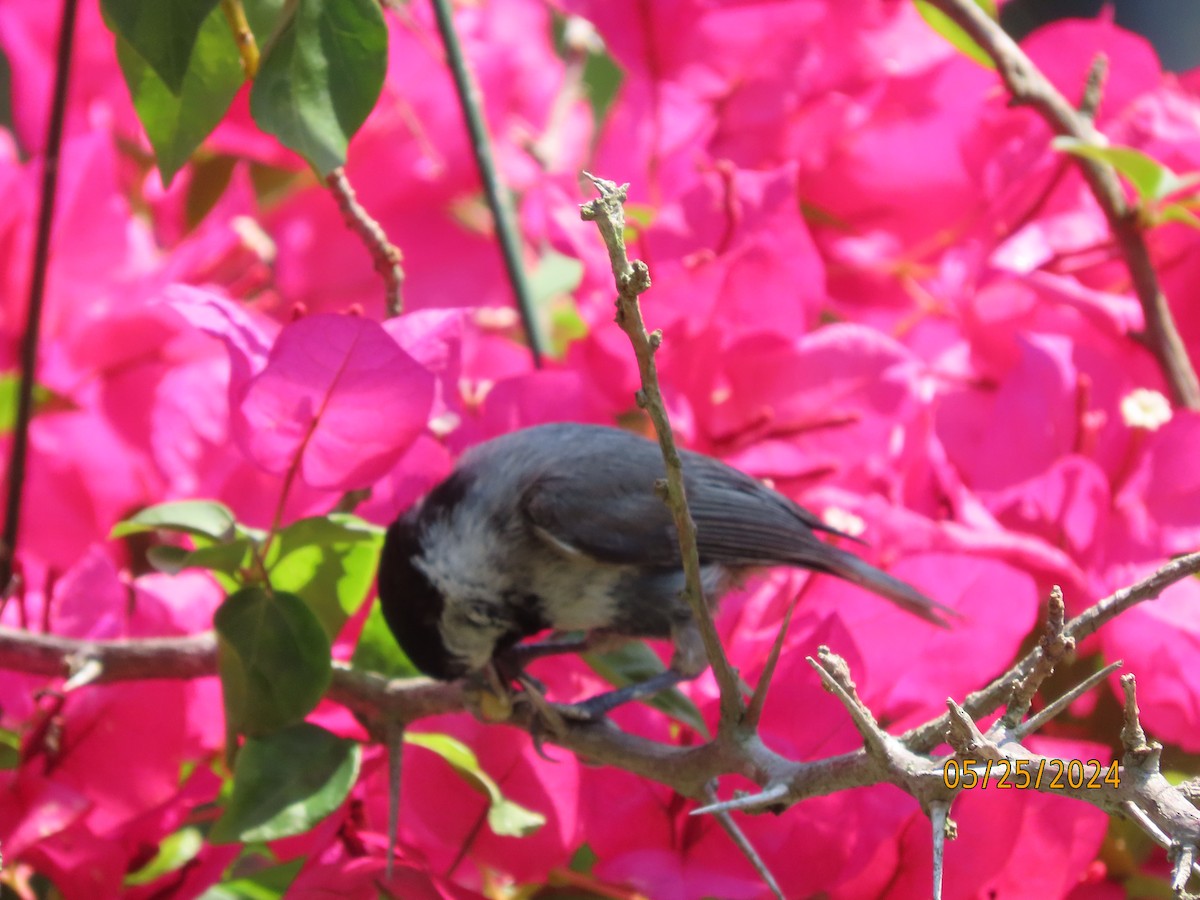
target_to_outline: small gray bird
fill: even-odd
[[[562,423],[527,428],[481,443],[462,456],[453,473],[389,527],[382,553],[377,585],[383,614],[398,643],[416,666],[431,677],[449,680],[480,670],[526,637],[548,629],[674,640],[670,669],[644,682],[603,694],[577,706],[589,716],[599,716],[629,700],[644,697],[702,673],[708,664],[699,631],[681,591],[685,585],[677,534],[669,509],[655,493],[655,482],[666,474],[658,444],[630,432],[610,427]],[[947,626],[940,613],[956,614],[903,582],[814,536],[814,529],[841,535],[801,506],[745,474],[709,456],[682,451],[687,498],[695,522],[705,597],[712,605],[749,570],[784,565],[830,573],[865,588],[940,626]]]

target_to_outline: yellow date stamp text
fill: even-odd
[[[1116,761],[1106,765],[1095,759],[1085,761],[1076,759],[1065,760],[1056,758],[984,760],[960,759],[951,757],[943,765],[943,784],[949,790],[985,788],[1026,790],[1074,790],[1120,788],[1120,768]]]

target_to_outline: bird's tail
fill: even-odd
[[[821,561],[829,572],[884,597],[901,607],[943,628],[950,628],[950,623],[947,618],[962,618],[957,611],[926,596],[907,583],[867,563],[853,554],[826,545],[831,552]]]

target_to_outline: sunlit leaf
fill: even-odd
[[[126,876],[125,885],[131,887],[149,884],[165,874],[179,870],[197,856],[204,845],[204,839],[199,829],[192,827],[186,827],[169,835],[159,843],[157,851],[152,859],[140,868]]]
[[[1116,146],[1100,146],[1069,137],[1057,137],[1052,143],[1055,148],[1074,155],[1107,163],[1126,179],[1143,201],[1154,202],[1200,182],[1200,173],[1189,173],[1183,176],[1178,175],[1168,167],[1142,152],[1133,148]]]
[[[197,148],[223,118],[245,78],[233,36],[221,10],[214,8],[202,23],[178,85],[172,87],[132,44],[119,36],[117,42],[117,56],[138,117],[154,150],[163,183],[168,185]],[[170,3],[142,5],[170,7]]]
[[[348,142],[373,108],[381,90],[387,64],[387,30],[377,0],[340,0],[334,4],[323,0],[299,0],[284,10],[282,22],[263,51],[260,67],[251,92],[251,112],[259,126],[305,158],[323,176],[344,163]]]
[[[171,92],[178,94],[181,90],[198,37],[206,20],[217,7],[219,0],[172,0],[165,2],[138,0],[100,0],[107,25],[142,58]]]
[[[918,12],[925,21],[940,35],[963,54],[983,66],[994,69],[995,65],[991,58],[983,48],[955,22],[943,12],[927,0],[914,0]],[[996,19],[996,9],[993,0],[975,0],[976,4],[980,7],[992,18]]]
[[[345,622],[362,603],[373,580],[376,563],[383,538],[383,529],[350,514],[332,514],[328,516],[302,519],[283,529],[272,542],[265,563],[274,589],[293,593],[301,597],[315,613],[331,640],[337,636]]]
[[[545,816],[527,809],[505,798],[496,782],[482,770],[473,751],[460,741],[447,735],[441,734],[405,732],[405,742],[431,751],[442,757],[470,786],[489,799],[488,824],[494,833],[504,836],[523,837],[532,834],[545,823]]]
[[[110,538],[117,538],[148,531],[163,530],[203,536],[217,540],[226,540],[233,537],[236,521],[231,510],[223,504],[216,501],[200,500],[169,501],[143,509],[133,516],[114,525],[110,532]]]
[[[422,674],[409,660],[397,643],[386,623],[379,603],[375,600],[364,624],[352,660],[352,666],[357,669],[376,672],[391,678],[417,677]]]

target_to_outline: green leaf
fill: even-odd
[[[303,833],[341,806],[357,778],[361,760],[361,746],[356,742],[340,738],[324,729],[309,723],[300,723],[265,737],[248,739],[239,751],[234,776],[233,793],[228,806],[209,834],[212,843],[267,841]]]
[[[0,729],[0,770],[8,770],[17,768],[20,762],[20,754],[21,740],[18,734],[7,729]]]
[[[110,538],[117,538],[132,534],[162,529],[205,537],[218,541],[226,541],[234,538],[236,521],[228,507],[216,501],[198,500],[185,500],[168,502],[143,509],[133,516],[114,525],[110,533]]]
[[[210,887],[198,900],[280,900],[286,896],[287,891],[305,862],[307,858],[302,856],[285,863],[256,870],[252,875],[232,877],[218,885]]]
[[[218,668],[223,688],[226,714],[230,726],[242,734],[264,735],[299,721],[319,703],[331,680],[330,641],[317,618],[300,597],[283,591],[270,595],[258,587],[242,589],[223,602],[213,618],[218,638]]]
[[[244,5],[247,21],[253,33],[260,48],[266,46],[277,29],[282,19],[288,0],[244,0]]]
[[[180,93],[194,48],[204,22],[217,7],[217,0],[114,0],[100,0],[107,26],[141,57],[171,92]]]
[[[168,83],[146,57],[130,42],[118,35],[117,56],[137,114],[154,150],[163,183],[167,186],[197,148],[223,118],[244,79],[237,47],[229,26],[221,10],[214,8],[202,22],[178,85]],[[171,7],[174,3],[157,0],[143,6]]]
[[[524,837],[533,833],[545,823],[545,817],[505,798],[496,782],[481,769],[477,758],[471,749],[455,738],[442,734],[405,732],[405,742],[431,751],[442,757],[470,786],[489,799],[488,823],[493,833],[503,836]]]
[[[300,154],[323,176],[344,163],[348,142],[378,101],[387,65],[387,30],[377,0],[297,0],[285,10],[281,23],[263,52],[260,68],[251,92],[251,113],[260,127]]]
[[[1200,230],[1200,218],[1183,204],[1177,203],[1170,203],[1157,212],[1157,221],[1162,222],[1178,222]]]
[[[540,259],[530,275],[530,296],[536,315],[537,328],[549,339],[543,344],[548,344],[554,357],[562,356],[570,342],[586,335],[587,327],[574,302],[572,295],[581,282],[583,273],[582,262],[549,249]]]
[[[956,23],[943,12],[927,0],[914,0],[918,13],[936,32],[962,53],[979,64],[991,69],[995,69],[995,64],[985,50]],[[982,8],[991,18],[996,19],[996,10],[994,0],[975,0],[976,4]]]
[[[147,558],[157,571],[174,574],[188,568],[201,568],[229,576],[237,575],[251,564],[251,542],[245,538],[230,542],[208,545],[192,550],[173,545],[156,545],[147,550]]]
[[[1133,148],[1117,146],[1100,146],[1069,137],[1064,136],[1053,139],[1052,145],[1057,149],[1079,157],[1095,160],[1109,164],[1130,183],[1142,201],[1153,202],[1196,184],[1200,179],[1200,173],[1190,173],[1180,177],[1168,167],[1142,152]]]
[[[615,650],[604,653],[586,653],[582,657],[589,667],[615,687],[620,688],[632,683],[644,681],[664,671],[665,667],[657,655],[643,642],[631,641]],[[675,687],[655,695],[644,702],[679,722],[690,727],[706,739],[710,736],[703,718],[695,704]]]
[[[12,432],[16,424],[20,379],[18,373],[6,373],[0,376],[0,434],[8,434]],[[68,410],[76,408],[74,403],[64,396],[56,393],[43,385],[35,383],[32,396],[34,416],[43,412]]]
[[[265,562],[274,589],[294,593],[303,598],[317,616],[331,640],[337,636],[345,622],[361,605],[372,583],[384,530],[350,514],[335,513],[328,516],[302,519],[283,529],[272,543]]]
[[[379,602],[376,600],[372,605],[355,649],[352,660],[352,667],[360,670],[377,672],[390,678],[401,678],[418,677],[422,674],[410,661],[396,642],[383,616]]]
[[[168,873],[176,871],[196,857],[204,845],[204,839],[199,829],[192,827],[186,827],[169,835],[160,842],[155,856],[145,865],[126,876],[124,882],[127,887],[133,887],[148,884]]]

